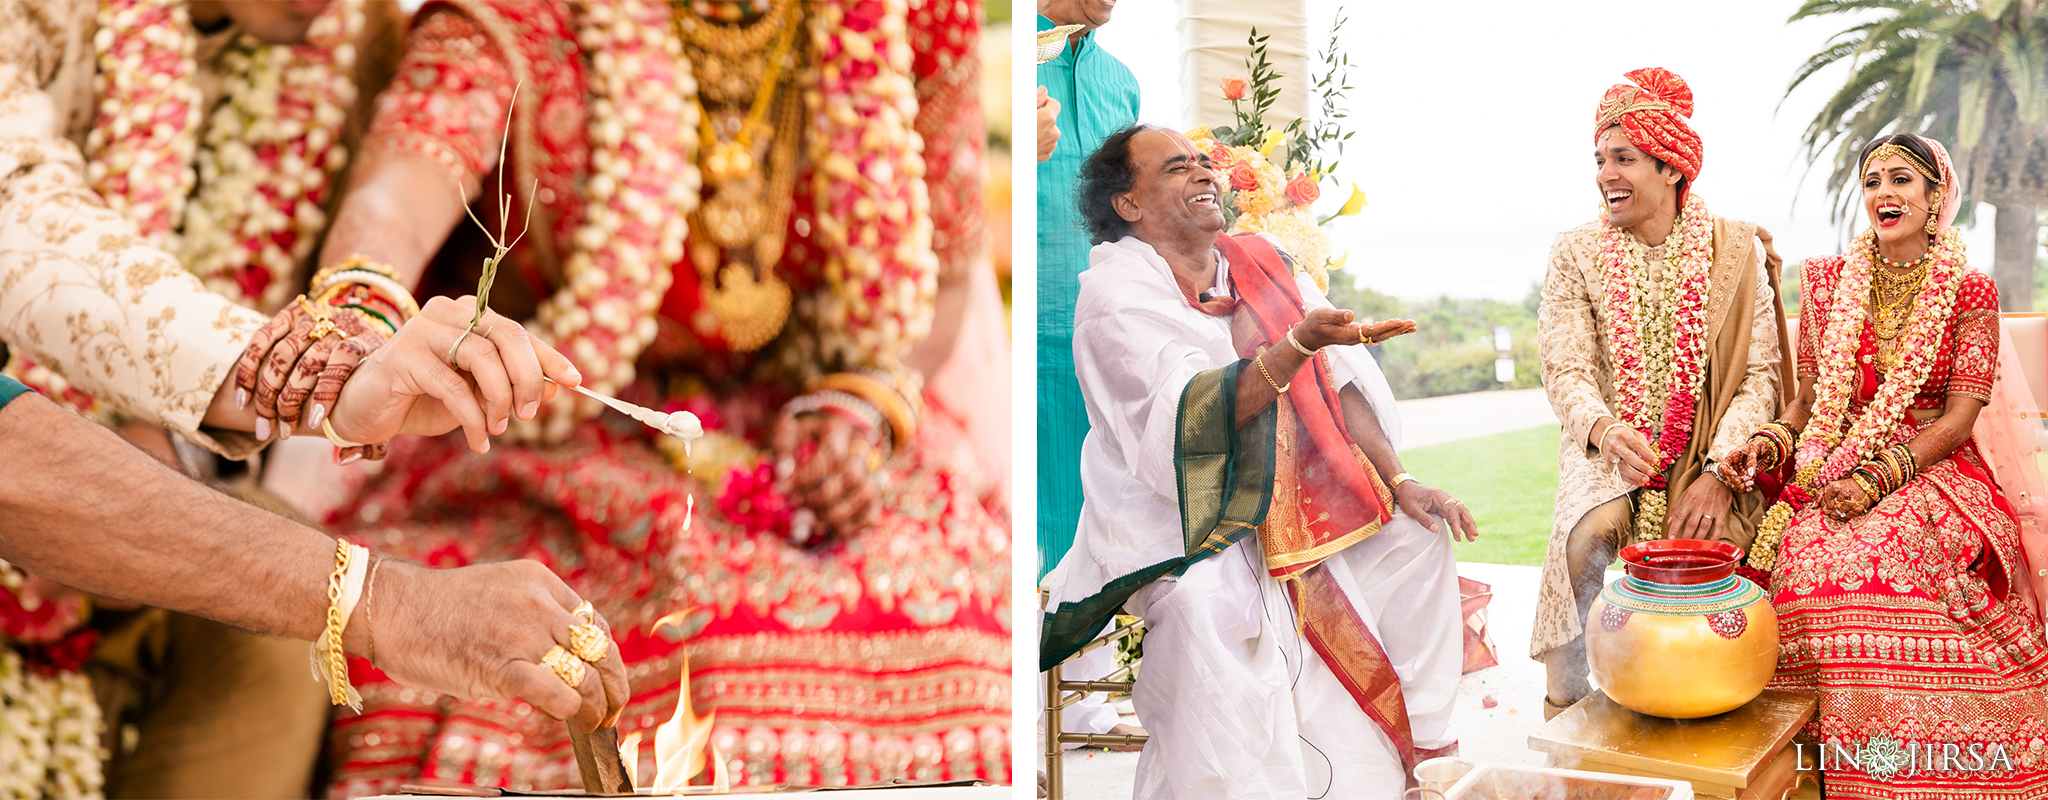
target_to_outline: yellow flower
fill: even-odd
[[[1337,216],[1357,216],[1367,204],[1366,194],[1353,183],[1352,188],[1352,194],[1342,207],[1337,213]]]
[[[1341,271],[1348,262],[1348,252],[1338,256],[1330,261],[1327,270],[1330,271]]]
[[[1210,126],[1205,125],[1189,130],[1185,134],[1189,139],[1199,143],[1208,141],[1213,139],[1213,134]]]
[[[1278,144],[1284,140],[1285,136],[1284,132],[1280,130],[1269,130],[1260,147],[1259,151],[1262,156],[1270,156],[1271,152]]]

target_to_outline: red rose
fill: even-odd
[[[1260,188],[1259,179],[1251,164],[1240,161],[1230,168],[1229,173],[1231,188],[1237,191],[1254,191]]]
[[[1248,84],[1245,78],[1236,76],[1224,78],[1221,84],[1224,98],[1230,100],[1241,100],[1245,98]]]
[[[1290,202],[1298,206],[1308,207],[1320,197],[1319,183],[1304,172],[1291,180],[1286,187],[1285,193]]]

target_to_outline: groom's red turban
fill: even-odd
[[[1624,76],[1636,85],[1616,84],[1605,93],[1598,107],[1595,132],[1596,139],[1609,127],[1619,124],[1630,141],[1645,152],[1676,169],[1691,182],[1697,179],[1703,163],[1703,146],[1700,138],[1688,121],[1694,109],[1694,99],[1688,84],[1679,76],[1663,68],[1652,67],[1629,72]]]

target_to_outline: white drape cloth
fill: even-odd
[[[1139,763],[1136,797],[1397,797],[1402,783],[1400,760],[1386,739],[1299,634],[1282,587],[1265,573],[1255,537],[1139,593],[1129,606],[1148,620],[1144,663],[1134,695],[1140,722],[1154,735]],[[1092,426],[1082,449],[1083,510],[1074,546],[1045,581],[1054,604],[1096,595],[1110,580],[1183,554],[1173,457],[1180,392],[1194,375],[1235,361],[1228,319],[1203,316],[1181,296],[1167,263],[1148,245],[1130,237],[1092,250],[1091,269],[1081,275],[1075,326],[1076,367]],[[1387,650],[1402,683],[1417,747],[1436,748],[1451,743],[1448,724],[1461,661],[1455,566],[1448,541],[1399,514],[1383,530],[1325,562],[1348,598]],[[1330,347],[1333,378],[1359,387],[1396,448],[1400,425],[1386,380],[1363,347]],[[1309,308],[1330,306],[1305,276],[1297,282]],[[1228,287],[1226,264],[1216,288]]]

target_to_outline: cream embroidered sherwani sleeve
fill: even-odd
[[[1579,263],[1590,262],[1589,237],[1577,230],[1558,235],[1551,252],[1539,303],[1539,351],[1546,394],[1561,425],[1564,439],[1595,449],[1598,443],[1589,441],[1595,421],[1614,414],[1605,399],[1607,370],[1593,304],[1602,287],[1589,284],[1587,273]]]
[[[1757,285],[1751,316],[1751,335],[1744,379],[1728,410],[1723,414],[1708,451],[1708,458],[1721,461],[1731,451],[1743,445],[1759,428],[1775,419],[1779,390],[1776,386],[1776,375],[1781,353],[1778,338],[1776,298],[1770,286],[1766,268],[1759,257]],[[1764,248],[1760,240],[1752,239],[1753,252],[1764,253]]]
[[[0,338],[82,390],[231,458],[247,457],[261,446],[250,434],[200,428],[206,409],[263,316],[208,291],[170,255],[147,244],[130,222],[105,207],[86,183],[83,154],[64,133],[92,73],[93,55],[88,32],[95,2],[0,3]]]

